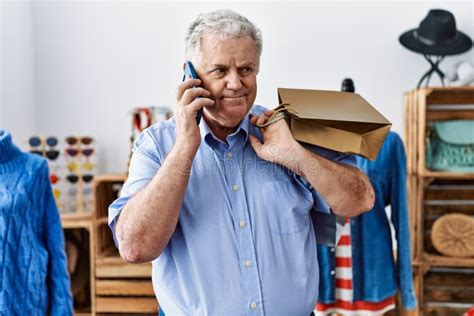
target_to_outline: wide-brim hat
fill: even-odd
[[[399,39],[400,43],[408,49],[418,53],[442,56],[459,54],[468,51],[472,46],[472,40],[465,34],[456,29],[456,22],[453,14],[448,11],[439,9],[429,10],[428,14],[422,21],[417,29],[410,30],[402,34]]]

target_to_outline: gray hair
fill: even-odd
[[[237,38],[249,36],[256,43],[258,59],[259,61],[262,50],[262,38],[261,31],[251,22],[245,17],[231,10],[217,10],[212,12],[200,14],[198,16],[188,29],[185,40],[185,58],[195,63],[200,63],[200,45],[201,39],[204,35],[215,34],[221,35],[225,38]]]

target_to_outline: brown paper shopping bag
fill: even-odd
[[[331,91],[278,88],[279,105],[278,109],[284,108],[289,116],[291,130],[295,140],[316,145],[341,152],[361,155],[371,160],[375,159],[392,124],[362,97],[355,93]]]

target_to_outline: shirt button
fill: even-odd
[[[331,270],[330,274],[333,275],[335,275],[335,271],[333,270]]]
[[[244,221],[240,221],[239,224],[240,228],[244,228],[246,224]]]
[[[252,263],[250,260],[246,260],[245,263],[244,263],[247,268],[250,267],[251,267]]]
[[[256,309],[257,308],[257,304],[254,302],[250,304],[250,306],[252,309]]]
[[[232,189],[235,191],[238,191],[239,190],[239,186],[238,185],[234,185]]]
[[[232,152],[228,152],[227,155],[228,158],[232,158],[233,156]]]
[[[332,246],[330,249],[331,252],[334,252],[335,250],[334,246],[333,248]]]

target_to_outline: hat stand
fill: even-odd
[[[444,73],[440,70],[438,66],[445,56],[439,55],[434,55],[432,56],[427,54],[423,54],[426,60],[430,63],[431,67],[423,76],[420,80],[416,88],[420,88],[421,85],[426,78],[426,82],[425,86],[428,86],[431,76],[434,73],[438,74],[441,80],[443,86],[445,86],[444,81],[444,77],[445,77]]]

